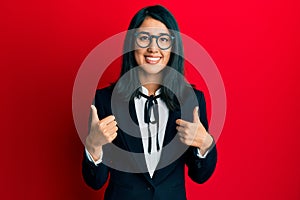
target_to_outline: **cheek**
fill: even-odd
[[[166,52],[164,55],[164,64],[166,64],[167,65],[170,59],[171,53],[172,52]]]
[[[134,52],[134,57],[136,61],[138,60],[137,57],[138,57],[137,54],[138,56],[137,51]]]
[[[141,65],[142,63],[141,62],[143,57],[143,53],[139,50],[135,50],[134,55],[135,59],[137,63],[137,64]]]

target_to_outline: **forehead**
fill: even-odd
[[[153,34],[168,33],[169,35],[169,31],[167,27],[161,22],[157,20],[150,17],[146,17],[142,24],[141,25],[138,29],[138,31],[150,32],[148,33]]]

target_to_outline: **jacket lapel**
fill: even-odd
[[[170,143],[175,136],[177,132],[176,127],[176,119],[179,119],[181,114],[179,109],[178,109],[174,111],[169,111],[169,116],[166,128],[165,133],[163,144],[163,147]]]

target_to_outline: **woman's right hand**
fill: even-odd
[[[89,133],[86,139],[85,147],[86,147],[89,153],[90,153],[94,160],[99,160],[102,150],[102,146],[108,143],[110,143],[116,138],[118,129],[117,124],[113,115],[111,115],[101,120],[99,120],[96,107],[93,105],[91,105],[91,113],[92,111],[91,120],[91,124]]]

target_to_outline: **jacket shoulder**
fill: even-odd
[[[98,101],[103,101],[107,102],[105,101],[110,100],[113,92],[113,87],[111,86],[109,86],[104,88],[98,89],[96,90],[95,99],[96,103]]]
[[[195,88],[193,88],[194,91],[198,99],[200,99],[204,98],[204,94],[203,91],[199,90]]]

